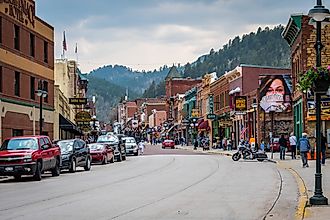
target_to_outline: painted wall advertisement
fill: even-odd
[[[292,83],[291,76],[288,74],[281,75],[259,75],[260,101],[260,105],[263,110],[268,113],[271,112],[290,112],[292,109],[291,103]]]

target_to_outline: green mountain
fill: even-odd
[[[165,65],[157,70],[149,71],[148,72],[144,71],[134,71],[130,68],[124,66],[118,65],[108,65],[99,68],[90,72],[88,75],[92,76],[96,78],[103,79],[112,83],[119,86],[126,88],[130,88],[134,92],[138,94],[143,94],[146,88],[150,86],[153,81],[162,81],[166,76],[169,68]]]
[[[109,121],[111,116],[112,110],[117,105],[119,101],[125,97],[127,89],[104,80],[89,75],[85,76],[89,81],[88,87],[87,96],[90,100],[94,96],[96,96],[96,102],[97,118],[102,121]],[[136,93],[129,89],[128,90],[129,98],[133,99],[138,97]]]
[[[220,49],[217,51],[211,49],[209,54],[200,56],[195,62],[184,65],[183,72],[185,77],[197,78],[212,72],[216,72],[218,77],[222,75],[227,71],[230,71],[240,64],[244,64],[279,67],[290,67],[290,49],[287,43],[281,36],[282,31],[285,29],[280,25],[272,29],[267,27],[263,30],[259,27],[256,33],[252,32],[250,34],[246,34],[241,37],[237,36],[233,39],[232,39]],[[160,82],[158,85],[152,85],[146,89],[144,96],[149,97],[154,97],[153,94],[157,96],[165,95],[165,87],[164,82]]]

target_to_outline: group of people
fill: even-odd
[[[291,150],[291,155],[292,159],[296,159],[296,151],[299,149],[303,167],[309,167],[307,154],[312,150],[311,145],[309,141],[307,133],[302,133],[302,137],[298,139],[297,138],[293,133],[291,133],[289,139],[290,146]],[[326,154],[327,140],[323,134],[321,134],[321,165],[325,165]],[[279,139],[280,151],[280,158],[281,160],[285,160],[285,154],[287,146],[287,139],[283,136],[285,135],[281,135],[281,138]]]

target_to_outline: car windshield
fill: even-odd
[[[118,138],[113,135],[101,135],[103,136],[99,136],[97,140],[98,143],[118,143],[119,139],[118,141]]]
[[[93,151],[98,151],[103,150],[104,146],[105,145],[99,144],[91,144],[93,145],[89,145],[90,150]]]
[[[125,143],[136,143],[135,139],[131,138],[127,139],[123,139],[125,140]]]
[[[20,138],[18,139],[12,139],[4,141],[4,142],[1,147],[1,150],[37,150],[38,148],[38,146],[37,139],[33,138]]]
[[[73,141],[60,141],[57,143],[61,149],[61,152],[64,153],[68,153],[72,151],[73,149]]]

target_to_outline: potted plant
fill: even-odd
[[[298,86],[299,90],[305,93],[310,89],[315,92],[325,92],[329,89],[330,83],[330,66],[326,67],[312,67],[308,69],[305,73],[301,75],[299,79]]]

